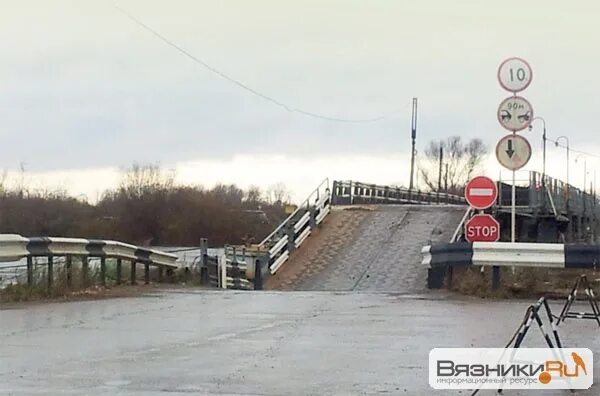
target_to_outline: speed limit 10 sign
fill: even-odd
[[[524,60],[517,57],[513,57],[502,62],[498,70],[498,80],[501,86],[506,90],[514,93],[522,91],[528,87],[532,80],[532,70],[529,64]]]

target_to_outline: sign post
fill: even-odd
[[[516,132],[523,130],[529,126],[533,120],[533,109],[531,105],[525,98],[515,95],[528,87],[532,80],[533,73],[529,64],[521,58],[514,57],[507,59],[500,64],[497,74],[498,81],[502,88],[514,94],[502,101],[497,110],[497,118],[502,127],[512,132],[512,134],[501,139],[496,148],[496,156],[501,164],[512,171],[511,210],[511,242],[516,242],[516,180],[515,171],[526,165],[531,155],[531,147],[526,139],[516,135]]]

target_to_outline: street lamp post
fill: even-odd
[[[539,116],[533,118],[532,122],[538,120],[542,121],[543,127],[542,141],[543,143],[543,158],[542,181],[542,194],[541,201],[544,208],[545,208],[546,201],[546,143],[547,139],[546,130],[546,122],[544,118]],[[529,128],[530,132],[533,128],[532,123],[530,123]]]
[[[560,139],[564,139],[566,142],[567,165],[566,168],[567,175],[566,176],[566,181],[567,185],[566,190],[567,196],[565,202],[565,207],[569,221],[568,240],[570,240],[572,231],[571,219],[569,213],[570,193],[569,174],[570,152],[570,147],[569,140],[567,136],[562,135],[557,138],[554,143],[558,148]]]
[[[564,136],[559,136],[554,142],[556,147],[560,146],[559,145],[559,140],[563,138],[566,142],[567,162],[566,173],[567,171],[566,179],[567,187],[568,189],[569,183],[569,161],[570,163],[569,156],[570,148],[569,141],[568,137]]]
[[[540,120],[542,122],[543,126],[543,132],[542,136],[543,146],[543,160],[542,181],[542,186],[545,186],[546,166],[546,143],[547,139],[546,130],[546,122],[544,118],[542,117],[535,117],[532,121]],[[529,125],[530,132],[533,128],[532,124]]]
[[[587,176],[587,160],[584,156],[584,168],[583,187],[583,203],[584,215],[586,211],[586,196]],[[577,163],[579,159],[583,155],[578,155],[575,160],[575,163]],[[591,190],[590,193],[591,195]]]

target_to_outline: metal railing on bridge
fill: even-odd
[[[224,257],[221,264],[216,263],[216,259],[209,259],[211,283],[241,289],[262,289],[262,281],[271,275],[276,273],[289,258],[291,253],[302,245],[316,228],[320,225],[330,212],[331,196],[328,179],[324,179],[294,211],[277,227],[257,245],[243,246],[226,246]],[[216,280],[215,268],[220,268],[221,272],[220,280]],[[221,279],[228,279],[226,283]]]
[[[571,213],[578,215],[600,215],[600,202],[594,194],[582,190],[547,175],[543,178],[541,173],[533,171],[526,172],[518,172],[516,194],[516,206],[532,211],[545,211],[553,213],[556,215]],[[504,180],[501,172],[498,184],[499,193],[497,205],[499,208],[511,206],[511,186],[512,180]]]
[[[332,189],[332,204],[337,205],[368,204],[443,204],[466,205],[464,197],[456,195],[438,192],[426,192],[399,187],[395,187],[370,184],[352,181],[334,181]]]

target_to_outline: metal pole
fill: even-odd
[[[411,131],[412,150],[411,151],[411,160],[410,177],[409,190],[412,190],[414,187],[414,173],[415,151],[416,136],[417,120],[417,98],[413,98],[412,107]]]
[[[587,177],[587,161],[588,160],[584,159],[584,186],[583,190],[585,194],[586,189]]]
[[[446,163],[445,167],[444,188],[444,192],[447,193],[448,193],[448,163]]]
[[[438,184],[438,192],[442,191],[441,190],[442,184],[442,178],[443,158],[443,147],[440,143],[439,156],[439,165]]]
[[[543,171],[542,186],[545,186],[546,166],[546,131],[545,120],[543,123]]]
[[[516,242],[516,181],[515,170],[513,170],[512,173],[512,186],[511,197],[512,201],[511,206],[511,242]]]
[[[547,196],[546,187],[546,139],[547,141],[546,134],[546,129],[545,120],[542,119],[543,125],[543,161],[542,184],[542,206],[543,210],[546,210],[546,194]]]

